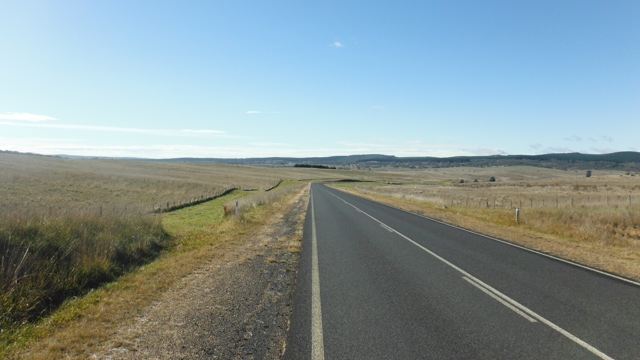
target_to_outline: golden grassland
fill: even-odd
[[[120,213],[126,211],[150,211],[154,207],[185,203],[201,197],[216,195],[229,188],[265,190],[274,186],[281,180],[338,179],[349,176],[349,171],[290,168],[274,168],[198,163],[153,162],[95,159],[67,159],[45,156],[0,153],[0,216],[7,214],[26,217],[35,212],[46,215],[81,213],[99,214],[101,205],[104,213]]]
[[[93,346],[108,339],[117,329],[120,324],[130,321],[163,292],[175,284],[180,279],[196,270],[212,258],[222,256],[235,244],[271,222],[274,216],[280,216],[302,196],[308,196],[308,185],[291,182],[282,185],[288,190],[282,191],[257,205],[245,208],[241,216],[225,216],[223,203],[237,199],[253,202],[252,197],[257,196],[254,192],[238,191],[206,203],[161,215],[164,229],[174,239],[170,248],[165,249],[156,261],[132,271],[113,282],[92,291],[85,296],[67,300],[62,306],[50,315],[36,323],[31,323],[21,327],[18,331],[0,334],[0,358],[50,359],[63,357],[88,358]],[[292,252],[300,252],[301,229],[297,239],[289,239],[288,249]]]
[[[354,183],[333,185],[362,196],[489,235],[497,237],[535,249],[635,279],[640,279],[640,177],[627,175],[623,172],[594,172],[593,178],[577,177],[575,173],[565,171],[517,167],[507,168],[457,169],[441,169],[425,172],[421,182],[390,185],[381,183]],[[484,176],[484,182],[459,183],[459,177],[480,174]],[[521,207],[519,223],[515,221],[515,207]],[[495,182],[488,182],[488,174],[498,174]],[[428,181],[432,181],[430,185],[424,185]]]

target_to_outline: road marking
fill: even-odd
[[[383,224],[397,234],[439,260],[443,262],[464,275],[495,295],[526,313],[532,317],[545,324],[583,347],[602,359],[613,360],[612,358],[585,342],[548,320],[521,304],[512,299],[458,267],[435,253],[394,229],[338,196],[329,192],[328,193],[343,201],[347,204],[356,209],[376,222],[380,224]]]
[[[390,232],[394,232],[394,230],[384,224],[381,223],[380,225],[385,229],[389,231]]]
[[[475,283],[474,281],[470,279],[463,275],[463,279],[484,292],[512,310],[517,313],[531,322],[536,322],[538,321],[524,313],[517,308],[513,306],[488,290],[483,287],[479,284]]]
[[[320,294],[318,258],[317,242],[313,196],[311,196],[312,233],[312,317],[311,321],[312,333],[312,339],[311,360],[324,360],[324,347],[323,340],[322,317]]]

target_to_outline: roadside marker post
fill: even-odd
[[[516,223],[518,223],[519,222],[520,210],[519,208],[516,208]]]
[[[236,200],[235,205],[235,215],[237,216],[239,213],[239,205],[238,200]]]

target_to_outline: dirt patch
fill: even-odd
[[[92,354],[93,359],[200,359],[278,359],[284,352],[291,308],[292,295],[294,291],[302,229],[308,200],[308,189],[297,196],[294,204],[286,214],[275,217],[271,223],[252,235],[247,236],[223,257],[211,259],[208,264],[181,280],[179,284],[168,291],[130,324],[122,326],[106,344]]]

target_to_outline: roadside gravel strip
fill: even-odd
[[[198,271],[184,278],[179,285],[166,293],[146,311],[131,324],[123,326],[101,352],[92,354],[95,359],[276,359],[281,357],[286,347],[285,343],[291,311],[291,304],[295,283],[303,224],[308,201],[308,190],[301,193],[288,212],[253,235],[249,235],[223,257],[212,260]]]

